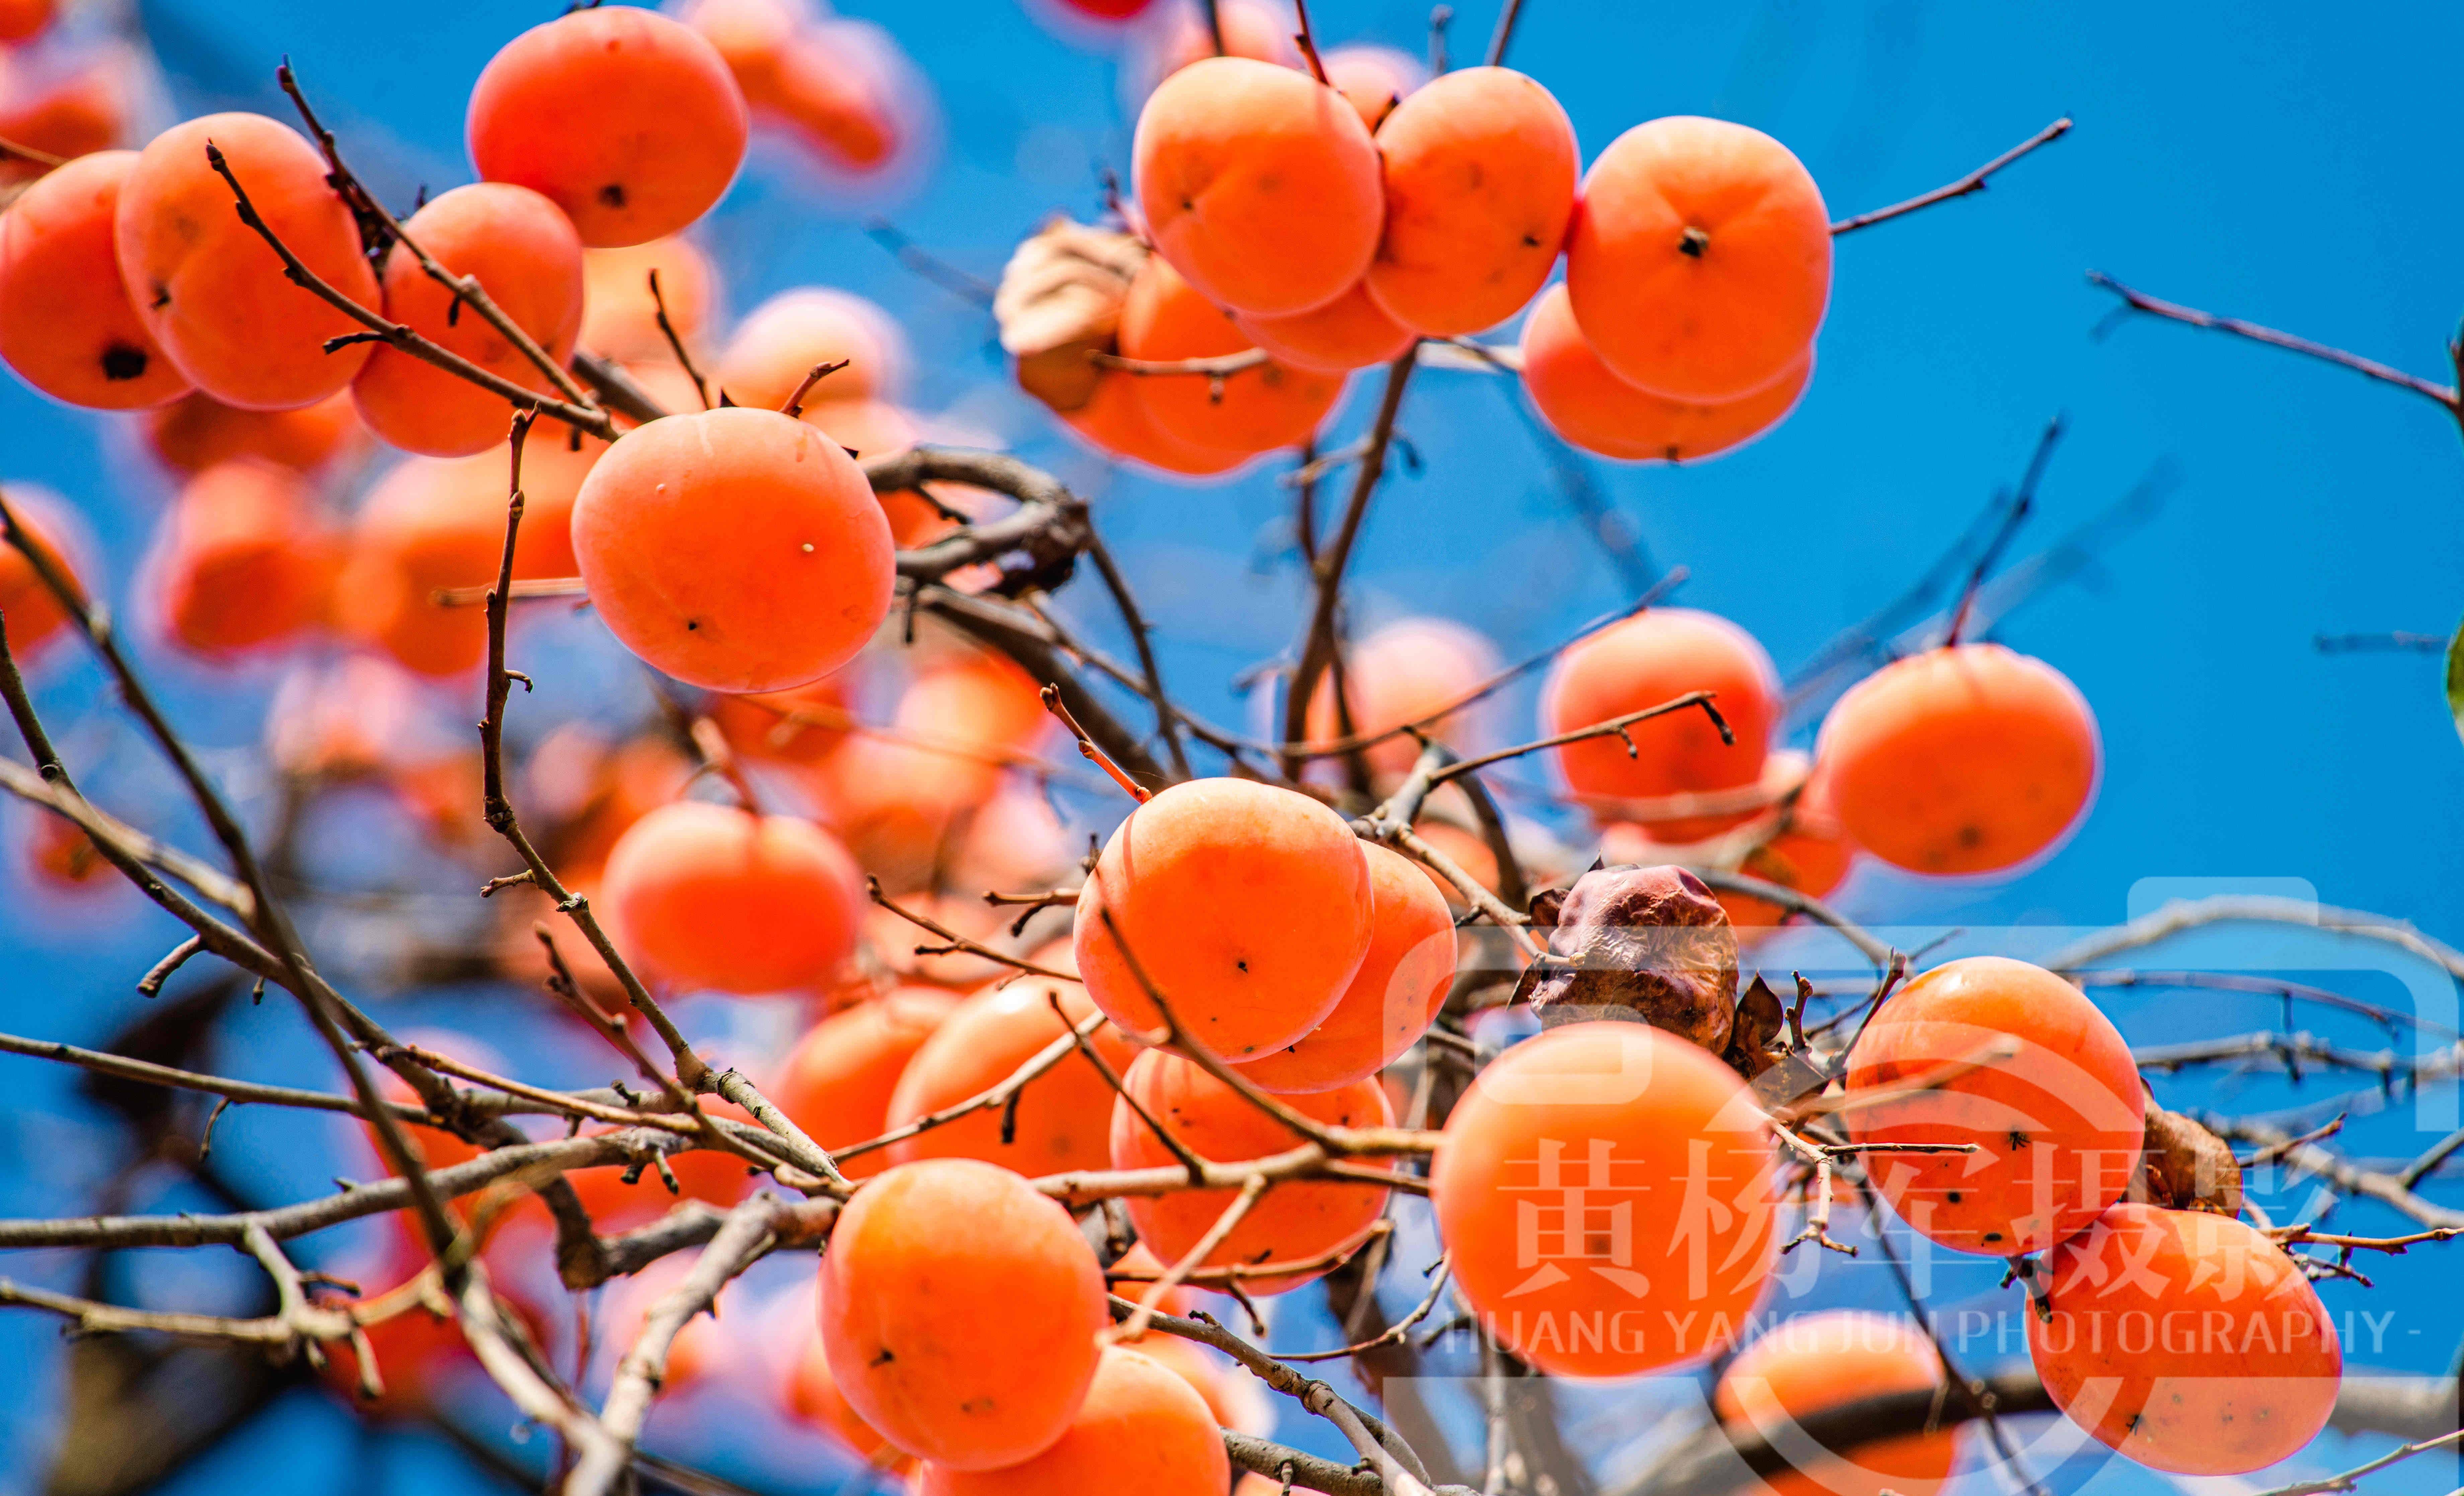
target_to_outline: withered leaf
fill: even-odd
[[[1750,1081],[1778,1062],[1772,1051],[1773,1043],[1785,1026],[1786,1011],[1778,995],[1758,973],[1738,999],[1724,1060]]]
[[[2241,1168],[2227,1144],[2193,1118],[2159,1108],[2151,1102],[2146,1107],[2144,1147],[2128,1198],[2172,1208],[2200,1210],[2238,1218],[2243,1206]]]
[[[1726,1053],[1734,1021],[1738,981],[1738,946],[1727,913],[1703,882],[1680,868],[1616,866],[1588,871],[1569,890],[1549,942],[1554,960],[1531,986],[1529,1000],[1546,1023],[1604,1017],[1635,1018],[1680,1035],[1717,1054]]]
[[[1149,251],[1128,233],[1077,223],[1058,214],[1019,246],[1004,268],[993,307],[1003,349],[1016,357],[1021,386],[1059,411],[1081,409],[1091,398],[1102,371],[1089,359],[1089,352],[1111,349],[1128,286]]]

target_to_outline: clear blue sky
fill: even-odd
[[[1865,880],[1849,902],[1879,921],[1990,928],[2114,922],[2141,878],[2306,879],[2328,903],[2384,911],[2464,938],[2464,771],[2431,656],[2319,654],[2315,632],[2450,629],[2464,607],[2463,452],[2454,424],[2426,401],[2261,348],[2142,319],[2091,339],[2113,302],[2082,280],[2096,267],[2155,293],[2292,329],[2445,380],[2444,342],[2464,304],[2464,199],[2451,144],[2464,13],[2453,8],[2201,3],[2012,8],[1923,0],[1685,6],[1531,1],[1511,60],[1558,93],[1589,157],[1626,126],[1663,113],[1710,113],[1761,126],[1799,152],[1840,214],[1941,184],[2067,112],[2079,127],[1978,196],[1843,240],[1812,392],[1781,430],[1745,452],[1688,471],[1591,466],[1660,562],[1692,569],[1683,599],[1749,627],[1786,670],[1907,583],[2020,468],[2049,415],[2070,419],[2019,557],[2104,510],[2160,464],[2176,477],[2161,512],[1999,632],[2069,673],[2098,710],[2108,756],[2101,800],[2074,842],[2025,878],[1981,889]],[[1125,168],[1128,129],[1111,59],[1056,37],[1014,0],[851,0],[840,10],[888,26],[935,87],[944,133],[931,174],[891,203],[861,202],[759,161],[705,229],[738,310],[788,284],[853,287],[898,313],[919,350],[919,398],[1085,477],[1155,622],[1167,670],[1202,709],[1236,717],[1230,676],[1285,647],[1294,627],[1292,569],[1269,555],[1288,497],[1266,474],[1202,489],[1104,478],[1004,385],[986,318],[897,267],[858,227],[877,208],[935,252],[986,278],[1045,212],[1094,210],[1098,164]],[[1480,624],[1519,653],[1628,596],[1583,537],[1497,382],[1436,373],[1417,384],[1401,421],[1424,470],[1396,478],[1368,524],[1357,569],[1365,616],[1433,611]],[[179,111],[277,105],[270,75],[284,53],[390,198],[468,180],[459,131],[466,88],[495,46],[557,6],[338,7],[325,0],[144,0]],[[144,915],[100,945],[49,938],[0,884],[0,1027],[79,1041],[106,1035],[137,1007],[127,984],[173,937]],[[0,475],[50,484],[84,506],[124,579],[160,496],[110,422],[56,410],[11,383],[0,390],[10,440]],[[253,1459],[287,1459],[291,1490],[471,1490],[454,1461],[418,1440],[389,1440],[357,1475],[340,1420],[310,1400],[251,1438]],[[30,1211],[38,1179],[73,1178],[109,1145],[105,1125],[19,1061],[8,1066],[37,1104],[1,1116],[0,1210]],[[2429,1371],[2455,1343],[2455,1315],[2415,1290],[2453,1272],[2417,1258],[2390,1266],[2374,1309],[2397,1301],[2427,1329],[2375,1359]],[[1321,39],[1421,46],[1427,11],[1414,0],[1318,0]],[[247,741],[265,683],[187,680],[177,695],[209,742]],[[56,1351],[49,1327],[0,1318],[0,1405],[48,1390]],[[0,1419],[0,1493],[31,1478],[25,1442],[56,1389]],[[2150,1006],[2134,1038],[2267,1022]],[[91,676],[72,669],[47,682],[46,704],[69,720],[98,695]],[[1457,28],[1459,55],[1487,34],[1491,0],[1470,0]],[[178,1488],[231,1489],[230,1471]],[[1365,384],[1341,419],[1365,420]]]

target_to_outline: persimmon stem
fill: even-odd
[[[1141,804],[1152,799],[1152,792],[1132,780],[1117,764],[1098,748],[1063,700],[1059,687],[1054,684],[1046,684],[1041,689],[1040,697],[1046,711],[1059,719],[1073,736],[1083,756],[1102,770],[1127,794]]]
[[[1297,29],[1294,39],[1308,63],[1310,72],[1321,85],[1331,86],[1315,42],[1306,0],[1293,0]]]
[[[850,366],[851,360],[841,360],[833,363],[817,363],[807,373],[781,408],[782,413],[792,418],[801,416],[805,397],[823,378]]]

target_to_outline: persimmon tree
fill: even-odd
[[[1787,682],[1746,627],[1667,602],[1675,575],[1551,648],[1508,663],[1464,620],[1354,631],[1353,561],[1419,379],[1511,380],[1559,461],[1694,461],[1740,448],[1785,418],[1812,379],[1837,240],[1969,195],[2071,127],[2063,119],[1942,187],[1840,220],[1782,142],[1719,120],[1639,120],[1585,168],[1548,82],[1507,67],[1521,5],[1507,0],[1479,66],[1319,44],[1309,16],[1228,0],[1158,26],[1126,187],[1096,224],[1057,218],[1023,238],[988,304],[1019,386],[1105,459],[1183,478],[1287,468],[1308,585],[1261,735],[1210,722],[1170,689],[1130,574],[1082,493],[1016,455],[922,441],[899,406],[901,336],[878,307],[823,286],[781,296],[722,336],[692,227],[730,187],[755,130],[788,130],[845,170],[888,169],[913,129],[848,36],[781,0],[693,0],[672,12],[592,5],[511,34],[469,99],[473,182],[397,213],[364,184],[287,62],[277,76],[300,121],[209,114],[119,149],[9,142],[21,173],[0,222],[0,361],[53,399],[142,417],[182,491],[135,585],[145,629],[197,660],[331,655],[278,703],[264,746],[285,810],[254,825],[139,669],[71,506],[0,487],[0,689],[18,740],[0,785],[37,811],[27,852],[62,897],[116,875],[187,931],[135,983],[161,1013],[103,1049],[6,1033],[0,1051],[85,1070],[222,1209],[0,1220],[0,1246],[89,1264],[78,1290],[0,1279],[0,1298],[141,1363],[187,1345],[232,1389],[313,1371],[362,1417],[442,1425],[523,1482],[569,1493],[737,1487],[658,1454],[663,1394],[761,1399],[923,1492],[1463,1492],[1938,1491],[1964,1457],[2032,1486],[2046,1473],[2013,1426],[2044,1414],[2158,1471],[2239,1476],[2300,1457],[2328,1425],[2414,1441],[2299,1492],[2329,1490],[2458,1437],[2452,1380],[2345,1377],[2343,1334],[2315,1285],[2464,1230],[2431,1195],[2457,1137],[2390,1168],[2339,1155],[2325,1127],[2165,1107],[2167,1078],[2218,1064],[2355,1075],[2388,1098],[2456,1079],[2454,1028],[2302,981],[2114,962],[2211,924],[2296,924],[2464,979],[2464,956],[2389,918],[2249,897],[2181,903],[2056,951],[1910,948],[1825,902],[1861,858],[1923,877],[2004,876],[2055,854],[2092,805],[2104,754],[2093,707],[2059,671],[1986,636],[2057,564],[2006,565],[2059,426],[2004,505],[1896,603]],[[620,1076],[580,1089],[422,1017],[328,949],[306,830],[321,797],[367,785],[467,880],[450,908],[377,895],[363,913],[401,947],[566,1021]],[[208,1161],[231,1108],[326,1112],[363,1132],[385,1177],[285,1199],[247,1198]],[[28,683],[81,649],[204,826],[87,798],[82,744]],[[1702,1419],[1612,1479],[1564,1418],[1558,1378],[1650,1375],[1700,1387]],[[562,601],[653,683],[648,721],[559,720],[534,620]],[[227,1249],[260,1276],[262,1313],[130,1301],[97,1265],[129,1251]],[[213,1072],[197,1058],[241,990],[296,1007],[330,1062],[276,1083]],[[2281,1027],[2137,1047],[2100,1002],[2128,984],[2282,1005]],[[1938,1249],[1995,1269],[2030,1360],[1984,1371],[1909,1258]],[[91,1452],[159,1411],[133,1373],[67,1432],[74,1489],[138,1489],[199,1441],[131,1459]],[[1808,1271],[1870,1251],[1897,1289],[1888,1312],[1795,1309]],[[449,1384],[473,1373],[554,1446],[539,1463],[457,1424]],[[799,1031],[764,1053],[697,1038],[690,1013],[789,998]],[[1323,1303],[1343,1342],[1277,1353],[1264,1300]],[[2382,1025],[2386,1050],[2343,1048],[2297,1030],[2305,1006]],[[1356,442],[1321,445],[1348,380],[1373,369],[1374,413]],[[788,1314],[717,1313],[785,1265]],[[2123,291],[2132,308],[2356,361]],[[2375,1235],[2322,1224],[2346,1199],[2409,1221]],[[359,1221],[385,1243],[346,1273],[326,1234]],[[1537,675],[1537,721],[1502,729],[1500,693]],[[424,731],[434,699],[475,715],[476,733]],[[1789,733],[1849,676],[1804,753]]]

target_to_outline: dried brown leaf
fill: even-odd
[[[1707,887],[1691,873],[1678,868],[1616,866],[1589,871],[1569,890],[1549,944],[1555,962],[1531,985],[1531,1004],[1549,1023],[1602,1017],[1637,1017],[1722,1055],[1727,1048],[1737,1005],[1738,946],[1728,916]]]
[[[1091,399],[1100,373],[1089,354],[1112,348],[1127,287],[1149,252],[1134,236],[1056,216],[1017,248],[1003,271],[993,307],[1003,349],[1017,358],[1020,385],[1059,411],[1078,410]]]

